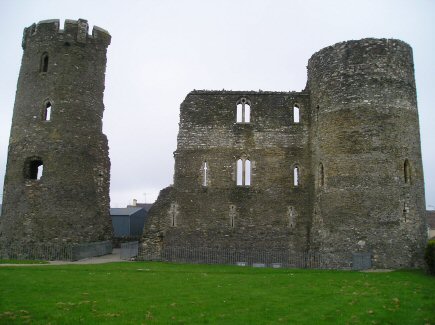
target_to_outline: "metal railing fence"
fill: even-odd
[[[134,258],[139,261],[160,261],[196,264],[223,264],[260,267],[287,268],[332,269],[351,269],[358,270],[371,268],[371,253],[353,253],[349,252],[341,253],[330,253],[309,251],[305,252],[297,252],[287,249],[265,250],[252,250],[218,249],[199,247],[164,247],[157,252],[148,250],[137,241],[122,243],[120,253],[121,259],[130,260]],[[0,259],[53,260],[72,261],[110,254],[112,250],[112,243],[109,241],[77,244],[35,243],[16,244],[0,243]]]
[[[138,253],[139,245],[138,241],[135,241],[131,242],[121,243],[120,256],[121,259],[124,260],[130,260],[130,259],[138,256]]]
[[[110,254],[112,251],[112,245],[110,241],[102,241],[104,242],[80,243],[4,243],[0,243],[0,258],[3,259],[28,260],[45,260],[52,261],[56,260],[65,261],[74,261],[86,258]]]
[[[314,252],[296,252],[288,250],[240,250],[181,247],[166,247],[161,249],[158,255],[149,253],[141,245],[139,247],[136,259],[140,261],[149,261],[154,260],[179,263],[202,264],[225,264],[245,266],[282,268],[300,268],[323,269],[352,269],[352,253],[341,254],[339,258],[333,257],[329,254]]]

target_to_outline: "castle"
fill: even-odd
[[[315,53],[308,61],[308,83],[302,92],[236,91],[191,91],[181,105],[173,187],[163,189],[151,210],[144,229],[143,249],[157,255],[166,247],[197,247],[221,249],[269,251],[320,252],[335,266],[348,253],[369,254],[374,267],[382,268],[417,267],[421,265],[423,249],[426,241],[424,187],[412,50],[405,42],[392,39],[365,39],[334,44]],[[110,34],[96,27],[89,37],[86,21],[66,21],[64,31],[59,30],[58,21],[46,21],[25,30],[23,43],[24,53],[16,97],[5,183],[3,212],[0,236],[14,239],[91,241],[109,238],[108,213],[109,164],[106,139],[101,130],[106,49],[110,42]],[[43,176],[38,180],[37,171],[40,165],[44,166]],[[53,118],[47,121],[47,111],[50,107]],[[68,208],[59,210],[59,202]]]

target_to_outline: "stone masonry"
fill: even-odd
[[[404,42],[392,39],[364,39],[339,43],[321,50],[308,59],[308,83],[302,92],[240,91],[191,91],[181,105],[178,141],[175,156],[174,184],[162,191],[150,211],[144,228],[143,247],[148,254],[158,254],[163,248],[180,247],[276,252],[280,251],[320,253],[332,265],[337,265],[351,254],[370,256],[372,265],[377,268],[419,267],[426,239],[424,187],[412,49]],[[66,20],[64,30],[60,29],[58,20],[42,21],[25,29],[22,44],[24,51],[17,89],[8,153],[0,228],[0,241],[8,243],[87,243],[111,239],[112,232],[109,214],[110,165],[107,138],[102,132],[103,98],[107,48],[112,38],[105,30],[95,27],[89,36],[87,20]]]
[[[392,39],[364,39],[335,44],[314,54],[308,62],[308,82],[303,92],[191,91],[181,105],[177,150],[174,154],[175,160],[174,185],[163,190],[151,210],[144,231],[143,244],[146,251],[157,254],[164,247],[201,247],[214,249],[311,251],[323,253],[332,263],[351,253],[370,253],[374,268],[418,267],[422,262],[422,253],[426,240],[424,188],[412,50],[405,42]]]
[[[3,208],[0,226],[0,239],[9,243],[85,243],[112,239],[112,230],[109,215],[109,199],[110,165],[107,138],[102,132],[103,98],[107,48],[112,38],[104,29],[94,27],[92,35],[88,35],[88,22],[79,18],[78,22],[67,19],[63,30],[59,29],[59,20],[42,21],[25,29],[22,44],[24,50],[17,88],[8,153],[7,167],[4,185]]]

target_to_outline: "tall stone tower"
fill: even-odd
[[[24,50],[17,88],[8,153],[7,167],[4,185],[3,208],[0,226],[0,238],[7,241],[28,243],[39,242],[62,242],[79,243],[92,242],[110,239],[112,235],[111,222],[109,216],[109,181],[110,165],[107,138],[102,132],[103,98],[106,63],[106,52],[112,38],[108,32],[97,27],[93,28],[92,35],[88,35],[88,22],[79,18],[78,21],[66,20],[64,30],[59,30],[59,20],[42,21],[25,29],[22,44]]]
[[[402,41],[383,39],[364,39],[359,41],[344,42],[323,49],[313,55],[308,63],[308,82],[312,111],[312,170],[316,174],[312,237],[314,248],[330,255],[331,259],[340,258],[340,252],[371,252],[375,267],[413,267],[420,262],[426,238],[424,189],[414,71],[411,47]]]

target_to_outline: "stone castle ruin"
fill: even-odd
[[[311,57],[308,64],[308,82],[303,92],[191,91],[181,105],[180,126],[175,161],[174,185],[162,191],[150,213],[143,237],[145,249],[157,252],[166,247],[206,247],[212,249],[271,251],[283,250],[321,252],[333,265],[349,253],[369,253],[374,267],[416,267],[421,261],[421,255],[426,241],[424,188],[412,51],[409,45],[399,40],[383,39],[364,39],[340,43],[321,50]]]
[[[46,242],[53,243],[88,243],[111,239],[112,229],[109,214],[109,183],[110,165],[107,138],[102,132],[103,97],[106,62],[106,51],[111,39],[110,34],[96,26],[89,36],[87,20],[67,20],[63,30],[59,29],[59,20],[46,20],[25,29],[22,44],[24,50],[17,88],[8,153],[0,231],[1,239],[7,242],[19,242],[26,244]]]
[[[336,44],[316,52],[308,61],[308,83],[302,92],[238,91],[191,91],[181,105],[178,141],[175,156],[174,185],[163,190],[151,210],[144,228],[143,249],[157,256],[164,248],[185,247],[224,250],[319,252],[333,264],[348,254],[370,254],[374,268],[419,267],[426,241],[424,188],[412,50],[405,42],[392,39],[364,39]],[[109,162],[106,138],[101,129],[106,51],[111,35],[96,27],[89,36],[86,20],[66,21],[64,30],[59,30],[59,21],[43,21],[25,30],[23,42],[24,55],[19,79],[9,148],[0,236],[13,240],[90,242],[110,239],[109,198]],[[37,174],[42,165],[44,169],[41,178]]]

